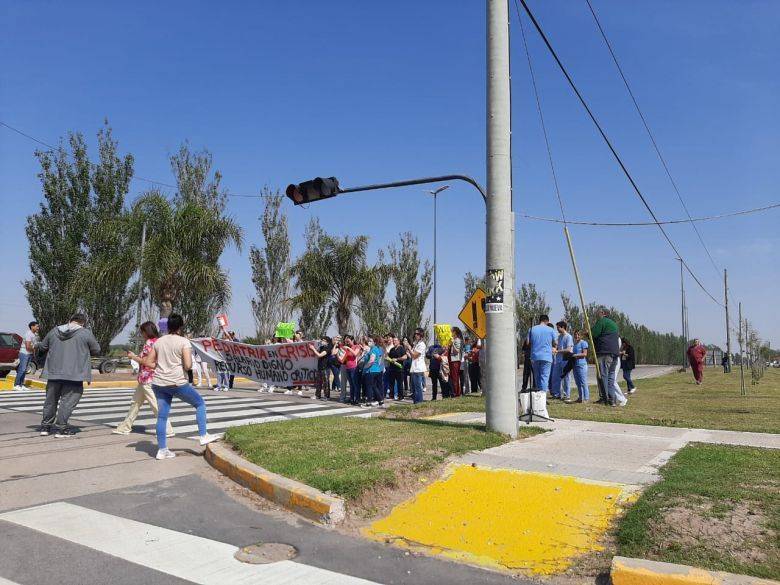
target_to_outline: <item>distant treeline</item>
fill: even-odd
[[[617,323],[621,339],[627,339],[635,348],[637,363],[645,364],[682,365],[683,351],[687,344],[683,337],[670,333],[663,333],[652,330],[645,326],[632,321],[628,315],[615,307],[609,307],[610,317]],[[564,319],[570,323],[572,328],[585,329],[581,308],[566,293],[562,293],[561,297],[564,307]],[[588,316],[592,326],[598,318],[597,314],[599,307],[604,306],[598,303],[591,303],[587,305]]]

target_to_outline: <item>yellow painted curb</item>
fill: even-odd
[[[204,456],[210,465],[237,483],[286,508],[307,518],[326,525],[336,525],[345,519],[345,504],[343,499],[325,493],[312,487],[269,471],[246,460],[225,445],[212,443],[207,446]]]
[[[683,565],[617,556],[613,558],[611,570],[611,580],[613,585],[778,585],[777,581],[723,572],[711,571]]]

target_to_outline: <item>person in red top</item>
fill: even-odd
[[[140,363],[150,352],[159,335],[158,327],[151,320],[140,325],[139,331],[145,342],[139,356],[130,351],[126,354],[129,359],[139,364],[139,369],[137,378],[138,382],[129,411],[124,421],[120,423],[113,433],[127,436],[131,432],[133,423],[137,417],[144,402],[148,402],[155,417],[158,417],[158,406],[156,398],[151,386],[152,379],[154,375],[154,369]],[[169,420],[167,424],[166,435],[171,438],[175,434]]]
[[[698,339],[694,339],[687,351],[687,356],[697,385],[701,385],[703,380],[703,371],[704,361],[707,351],[706,347],[702,345]]]

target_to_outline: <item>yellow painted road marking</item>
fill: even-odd
[[[376,522],[363,531],[370,538],[412,548],[421,548],[424,552],[491,567],[532,572],[538,574],[552,574],[566,570],[578,556],[603,549],[600,542],[624,500],[625,486],[588,481],[566,476],[508,470],[486,469],[460,465],[453,468],[447,477],[434,483],[414,498],[397,506],[389,516]]]

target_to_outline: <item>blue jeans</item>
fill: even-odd
[[[385,398],[384,383],[383,384],[384,376],[383,372],[366,372],[364,375],[364,381],[367,390],[366,392],[368,401],[383,403]]]
[[[340,389],[340,367],[333,364],[328,365],[332,375],[332,386],[331,390]]]
[[[19,356],[19,363],[16,369],[15,386],[20,386],[24,384],[26,373],[26,368],[31,358],[31,354],[21,353],[20,351]]]
[[[206,406],[203,399],[197,391],[189,384],[185,384],[181,386],[160,386],[152,384],[152,388],[157,399],[159,411],[156,426],[156,432],[159,449],[167,449],[166,427],[170,411],[172,399],[176,397],[196,408],[196,419],[198,427],[199,435],[203,436],[207,434]]]
[[[588,401],[590,398],[589,393],[589,389],[587,381],[587,364],[576,364],[573,370],[573,375],[578,391],[578,399],[581,401]]]
[[[549,384],[552,363],[550,361],[542,360],[534,360],[532,364],[534,375],[534,380],[536,384],[535,389],[541,391],[547,391]]]
[[[632,371],[632,369],[625,369],[625,368],[622,370],[623,374],[623,378],[626,382],[627,386],[628,391],[635,389],[635,385],[631,377]]]
[[[350,403],[357,404],[360,399],[360,394],[359,381],[358,379],[359,373],[356,367],[352,369],[347,369],[346,371],[349,388],[350,396]]]
[[[618,356],[609,354],[599,354],[598,357],[601,376],[607,401],[614,403],[621,402],[626,399],[616,383],[616,375],[618,363]]]
[[[553,397],[560,398],[561,396],[566,399],[570,398],[570,381],[568,373],[562,380],[561,376],[567,361],[556,359],[552,366],[552,388],[551,393]],[[561,393],[561,387],[563,384],[563,393]]]
[[[421,372],[412,372],[411,375],[411,382],[413,398],[413,401],[415,404],[423,401],[423,393],[425,385],[425,374]]]

